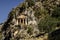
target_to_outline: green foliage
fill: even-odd
[[[36,9],[35,10],[35,15],[34,13],[35,17],[39,18],[40,14],[41,16],[40,9],[38,8]]]
[[[0,33],[0,40],[2,40],[2,33]]]
[[[35,15],[34,13],[35,17],[40,18],[38,17],[42,15],[42,14],[46,15],[47,14],[47,10],[46,10],[42,8],[42,10],[39,6],[38,8],[35,8]]]
[[[8,16],[8,18],[6,22],[4,24],[2,28],[2,31],[6,31],[8,27],[9,27],[11,22],[14,17],[14,13],[16,12],[12,11],[11,11]]]
[[[58,19],[57,27],[59,27],[60,25],[60,7],[56,7],[52,13],[51,17]]]
[[[48,15],[46,17],[39,22],[38,26],[40,30],[41,31],[50,32],[54,30],[55,30],[56,27],[58,22],[57,19],[53,18]]]
[[[15,25],[15,27],[18,27],[16,28],[21,29],[21,26],[19,25]]]
[[[60,7],[56,7],[58,8],[55,8],[52,14],[52,17],[59,18],[60,18]]]
[[[27,5],[26,7],[26,3],[23,3],[19,6],[22,6],[20,8],[26,9]]]
[[[23,10],[24,12],[27,7],[26,3],[21,3],[17,8],[16,6],[16,11],[19,11],[20,14],[21,12],[22,14]]]
[[[28,32],[31,36],[32,32],[32,28],[30,27],[29,27],[28,28],[27,34]]]
[[[35,2],[39,2],[41,0],[35,0]]]
[[[15,18],[15,11],[11,11],[8,15],[7,23],[11,23],[12,19]]]
[[[34,0],[26,0],[26,2],[28,2],[29,7],[33,6],[35,4]]]

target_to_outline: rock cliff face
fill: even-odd
[[[2,24],[0,24],[0,31],[1,33]]]
[[[10,40],[10,39],[14,39],[14,40],[28,39],[28,38],[31,38],[37,36],[39,34],[39,29],[38,28],[36,17],[34,16],[35,11],[33,10],[33,8],[30,7],[25,9],[21,7],[20,9],[20,5],[19,8],[14,8],[11,13],[9,14],[9,17],[6,22],[4,23],[2,30],[4,31],[2,33],[4,34],[4,38],[3,38],[4,40]],[[27,19],[28,19],[27,21],[23,20],[23,19],[26,19],[25,16],[27,16]],[[28,21],[27,25],[25,25],[26,23],[24,23]],[[17,9],[17,11],[15,9]],[[20,12],[20,10],[22,11]],[[21,16],[19,17],[19,16]],[[21,19],[19,20],[19,19]],[[20,21],[20,20],[22,20]],[[7,27],[5,28],[5,27]],[[22,15],[23,15],[23,16]],[[23,18],[24,17],[24,18]]]
[[[47,12],[49,16],[51,16],[54,9],[58,7],[60,7],[60,0],[34,0],[34,2],[31,0],[31,2],[27,0],[26,1],[20,4],[15,8],[13,8],[9,14],[7,19],[5,23],[4,21],[4,23],[1,29],[2,29],[2,33],[4,36],[3,35],[3,40],[38,40],[34,37],[36,37],[40,36],[40,32],[41,33],[38,27],[39,22],[44,19],[46,18],[46,16]],[[45,33],[45,32],[44,31],[44,33]],[[42,33],[42,35],[43,35],[43,34]]]

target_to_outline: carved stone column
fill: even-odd
[[[21,24],[21,20],[20,18],[20,23],[18,24]]]
[[[27,19],[27,26],[28,24],[28,17]]]
[[[27,17],[25,20],[25,24],[27,25]]]
[[[25,25],[26,23],[26,18],[25,20]]]
[[[17,21],[16,23],[18,26],[18,20],[15,21]]]
[[[24,18],[23,20],[23,25],[24,23]]]

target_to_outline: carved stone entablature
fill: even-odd
[[[17,19],[17,24],[20,25],[27,25],[28,23],[28,19],[27,15],[23,14],[22,14],[18,16]]]

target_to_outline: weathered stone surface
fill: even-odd
[[[44,19],[45,18],[40,16],[39,18],[41,18],[38,20],[38,18],[35,17],[34,14],[35,14],[35,10],[36,10],[36,8],[40,8],[40,11],[44,11],[45,8],[49,14],[49,13],[54,10],[53,10],[55,7],[60,6],[60,0],[44,0],[44,1],[40,0],[39,1],[35,2],[35,5],[31,7],[28,7],[28,3],[26,2],[26,4],[25,5],[27,5],[27,7],[25,9],[23,4],[23,7],[21,7],[22,4],[16,8],[13,9],[12,12],[10,13],[10,15],[8,15],[9,18],[7,20],[6,22],[4,22],[4,25],[2,26],[2,25],[0,25],[1,26],[0,29],[1,29],[1,27],[2,27],[2,34],[3,34],[3,38],[4,40],[10,40],[11,39],[11,40],[46,40],[48,36],[48,34],[45,34],[45,35],[43,33],[40,35],[40,33],[38,27],[39,20]],[[23,23],[22,23],[22,19],[20,21],[21,22],[19,26],[18,18],[20,16],[21,19],[24,16],[25,17],[27,16],[28,19],[28,21],[25,18],[23,19],[24,20]],[[26,22],[27,25],[23,24],[24,23]],[[45,16],[42,14],[42,16]],[[37,35],[38,35],[38,38],[37,38]],[[22,17],[21,15],[23,15]],[[29,22],[27,23],[27,22]],[[41,36],[41,35],[43,35]],[[25,19],[25,20],[24,19]],[[22,24],[22,25],[21,25]],[[0,30],[1,31],[1,30]],[[44,35],[44,36],[43,36]],[[36,37],[36,38],[35,37]]]

